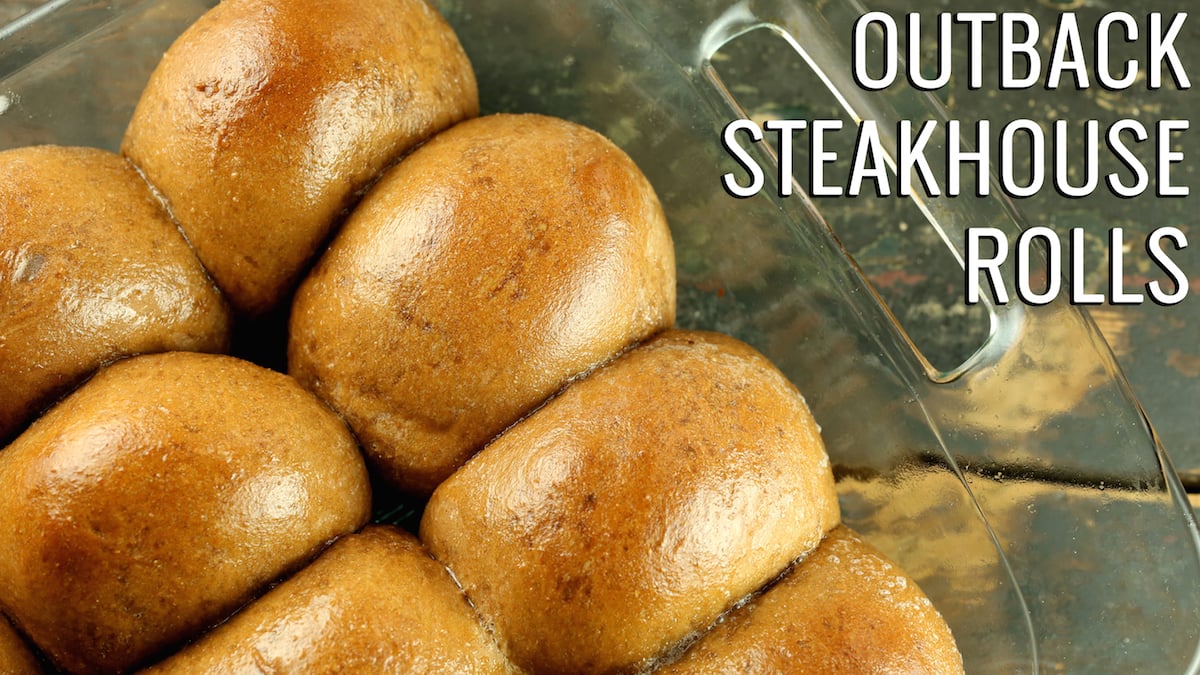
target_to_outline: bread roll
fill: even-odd
[[[514,663],[535,673],[592,673],[643,667],[669,646],[709,624],[735,602],[777,576],[792,561],[814,547],[840,519],[830,467],[817,428],[798,392],[763,356],[736,340],[715,334],[671,330],[579,381],[503,434],[439,487],[429,502],[421,524],[422,541],[451,569]]]
[[[43,670],[36,657],[27,645],[4,617],[0,615],[0,673],[7,675],[39,675]]]
[[[281,300],[340,217],[367,184],[402,153],[438,131],[479,112],[474,73],[452,30],[424,0],[225,0],[205,14],[172,45],[153,74],[133,116],[121,148],[163,194],[203,262],[237,308],[249,314],[260,315]]]
[[[224,351],[229,343],[229,311],[221,296],[144,181],[120,156],[94,149],[41,146],[0,152],[0,383],[0,446],[21,430],[31,418],[103,364],[130,354],[173,350]]]
[[[386,174],[361,203],[298,292],[293,309],[289,347],[289,371],[344,415],[383,476],[406,491],[426,495],[476,450],[559,389],[569,378],[611,357],[630,344],[673,324],[675,305],[674,257],[669,230],[651,186],[625,154],[597,133],[565,121],[537,115],[496,115],[465,122],[431,140]]]
[[[125,671],[228,615],[276,578],[310,559],[332,538],[358,529],[370,515],[368,475],[350,433],[334,414],[286,376],[228,357],[187,352],[135,357],[108,367],[48,412],[0,455],[0,606],[59,667],[74,673]]]
[[[679,661],[656,672],[672,675],[781,674],[839,673],[941,675],[964,672],[962,660],[947,624],[913,580],[851,530],[843,526],[832,531],[820,547],[768,591],[731,614],[693,645]]]
[[[253,672],[289,673],[442,674],[509,673],[512,669],[479,622],[457,585],[443,566],[431,558],[415,538],[397,528],[374,526],[361,533],[340,539],[318,559],[195,644],[147,671],[146,675]]]

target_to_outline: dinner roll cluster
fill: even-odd
[[[0,152],[0,379],[0,553],[0,671],[19,673],[307,673],[962,672],[962,662],[945,622],[912,580],[842,524],[830,463],[817,424],[799,391],[759,351],[727,335],[676,328],[675,261],[670,229],[651,184],[625,152],[592,129],[541,114],[480,114],[474,72],[451,27],[423,0],[225,0],[202,16],[165,54],[137,106],[119,154],[83,148],[36,147]],[[288,314],[285,374],[246,359],[230,335],[280,311]],[[397,498],[423,513],[409,531],[371,514]]]

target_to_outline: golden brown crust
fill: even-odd
[[[6,619],[0,614],[0,673],[7,675],[37,675],[44,672],[36,657],[29,647]]]
[[[333,538],[359,528],[369,516],[370,496],[365,468],[347,428],[331,411],[287,377],[229,357],[188,353],[138,356],[106,368],[46,414],[0,454],[0,578],[0,606],[57,665],[75,673],[123,671],[231,613],[279,575],[304,563]]]
[[[313,563],[258,600],[198,642],[146,672],[155,675],[224,672],[300,673],[437,674],[510,673],[512,669],[477,619],[472,608],[445,568],[431,557],[414,537],[395,528],[375,526],[341,539]]]
[[[477,88],[472,68],[450,27],[422,0],[225,0],[201,17],[164,55],[137,107],[121,148],[170,202],[174,214],[210,272],[238,309],[259,315],[281,300],[335,223],[370,180],[408,148],[458,121],[478,114]]]
[[[482,445],[559,389],[569,378],[617,354],[628,345],[673,324],[675,307],[674,255],[669,230],[651,186],[626,154],[597,133],[565,121],[537,115],[496,115],[465,122],[437,136],[387,173],[362,202],[299,291],[293,309],[289,347],[289,371],[344,414],[383,476],[408,491],[426,495]]]
[[[643,665],[671,644],[710,624],[720,613],[779,574],[793,560],[812,548],[840,520],[830,467],[816,426],[798,392],[765,358],[741,342],[715,334],[671,330],[579,381],[498,438],[437,489],[426,509],[420,532],[429,549],[452,570],[515,664],[535,672],[605,672]]]
[[[963,672],[962,660],[948,626],[919,587],[894,564],[845,526],[835,528],[817,549],[764,594],[733,613],[690,648],[680,661],[656,671],[671,675],[782,674],[836,673],[946,675]]]
[[[230,318],[227,306],[184,240],[139,175],[119,156],[94,149],[41,146],[0,152],[0,384],[0,443],[15,435],[31,418],[103,364],[131,354],[172,350],[223,351],[228,347]]]

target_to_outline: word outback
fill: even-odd
[[[761,123],[741,118],[723,127],[721,145],[740,167],[720,177],[725,191],[738,199],[758,195],[767,184],[768,172],[755,157],[777,156],[775,182],[780,197],[788,197],[799,184],[813,197],[916,196],[930,198],[989,195],[994,188],[1014,198],[1027,198],[1049,188],[1068,198],[1084,198],[1103,190],[1126,199],[1150,193],[1158,197],[1187,197],[1191,188],[1179,180],[1185,153],[1177,149],[1180,136],[1190,128],[1187,119],[1052,120],[1015,119],[996,125],[985,119],[967,125],[958,120],[902,120],[886,127],[870,119],[851,126],[838,119],[770,119]],[[885,90],[902,79],[912,88],[929,92],[947,86],[955,74],[951,57],[954,40],[965,40],[966,73],[959,73],[968,89],[1085,89],[1096,86],[1117,92],[1139,84],[1149,91],[1190,89],[1191,83],[1176,45],[1188,13],[1135,15],[1114,10],[1082,28],[1075,13],[1062,12],[1047,39],[1035,16],[1022,12],[945,12],[937,14],[933,36],[923,35],[922,16],[910,12],[902,24],[885,12],[864,13],[854,24],[852,39],[853,77],[858,87],[870,91]],[[1141,302],[1145,295],[1125,292],[1117,280],[1104,296],[1083,290],[1078,248],[1061,246],[1052,230],[1040,228],[1012,243],[1018,299],[1029,304],[1045,304],[1060,293],[1059,274],[1069,268],[1071,302],[1129,304]],[[979,278],[986,278],[996,304],[1009,302],[999,278],[1000,263],[1008,258],[1010,242],[993,229],[967,230],[967,303],[979,302]],[[1152,263],[1168,275],[1174,290],[1147,284],[1147,295],[1158,304],[1177,304],[1187,294],[1187,277],[1171,260],[1164,243],[1178,251],[1188,245],[1178,228],[1161,228],[1148,235],[1145,250]],[[1120,248],[1109,251],[1110,280],[1122,278]],[[1031,244],[1048,254],[1044,268],[1030,272]],[[795,167],[796,143],[807,145],[806,166]],[[777,153],[753,153],[754,144],[772,141]],[[1043,289],[1032,289],[1030,275],[1051,279]],[[1069,266],[1062,265],[1062,249],[1074,249]],[[987,241],[995,253],[980,255],[981,241]],[[984,50],[985,30],[997,45]],[[1117,243],[1122,234],[1110,231],[1110,249]],[[794,176],[794,168],[808,169],[805,176]],[[1084,49],[1084,34],[1090,35],[1091,49]],[[936,50],[920,49],[932,40]],[[1115,57],[1137,53],[1139,58]]]

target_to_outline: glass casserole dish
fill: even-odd
[[[830,89],[848,116],[889,124],[899,119],[943,115],[932,98],[910,92],[864,93],[849,79],[846,35],[862,8],[850,2],[700,0],[696,2],[442,0],[435,3],[455,28],[477,71],[484,111],[543,112],[578,121],[610,137],[636,160],[656,187],[672,226],[679,264],[679,325],[724,331],[749,342],[773,360],[804,393],[822,427],[835,468],[845,520],[915,577],[955,631],[968,672],[1193,672],[1200,657],[1200,538],[1187,499],[1105,342],[1087,315],[1063,301],[1043,307],[989,307],[987,336],[981,347],[953,369],[935,367],[918,349],[824,219],[819,204],[801,193],[782,200],[775,185],[751,199],[733,199],[721,188],[720,175],[736,168],[720,146],[721,128],[743,114],[729,73],[714,67],[715,56],[730,42],[759,29],[784,38]],[[116,149],[141,89],[165,47],[212,2],[207,0],[58,0],[0,30],[0,148],[49,143]],[[1016,232],[1021,216],[999,197],[986,199],[918,200],[925,217],[952,248],[961,244],[963,228],[984,224]],[[769,148],[758,148],[761,165],[779,161]]]

